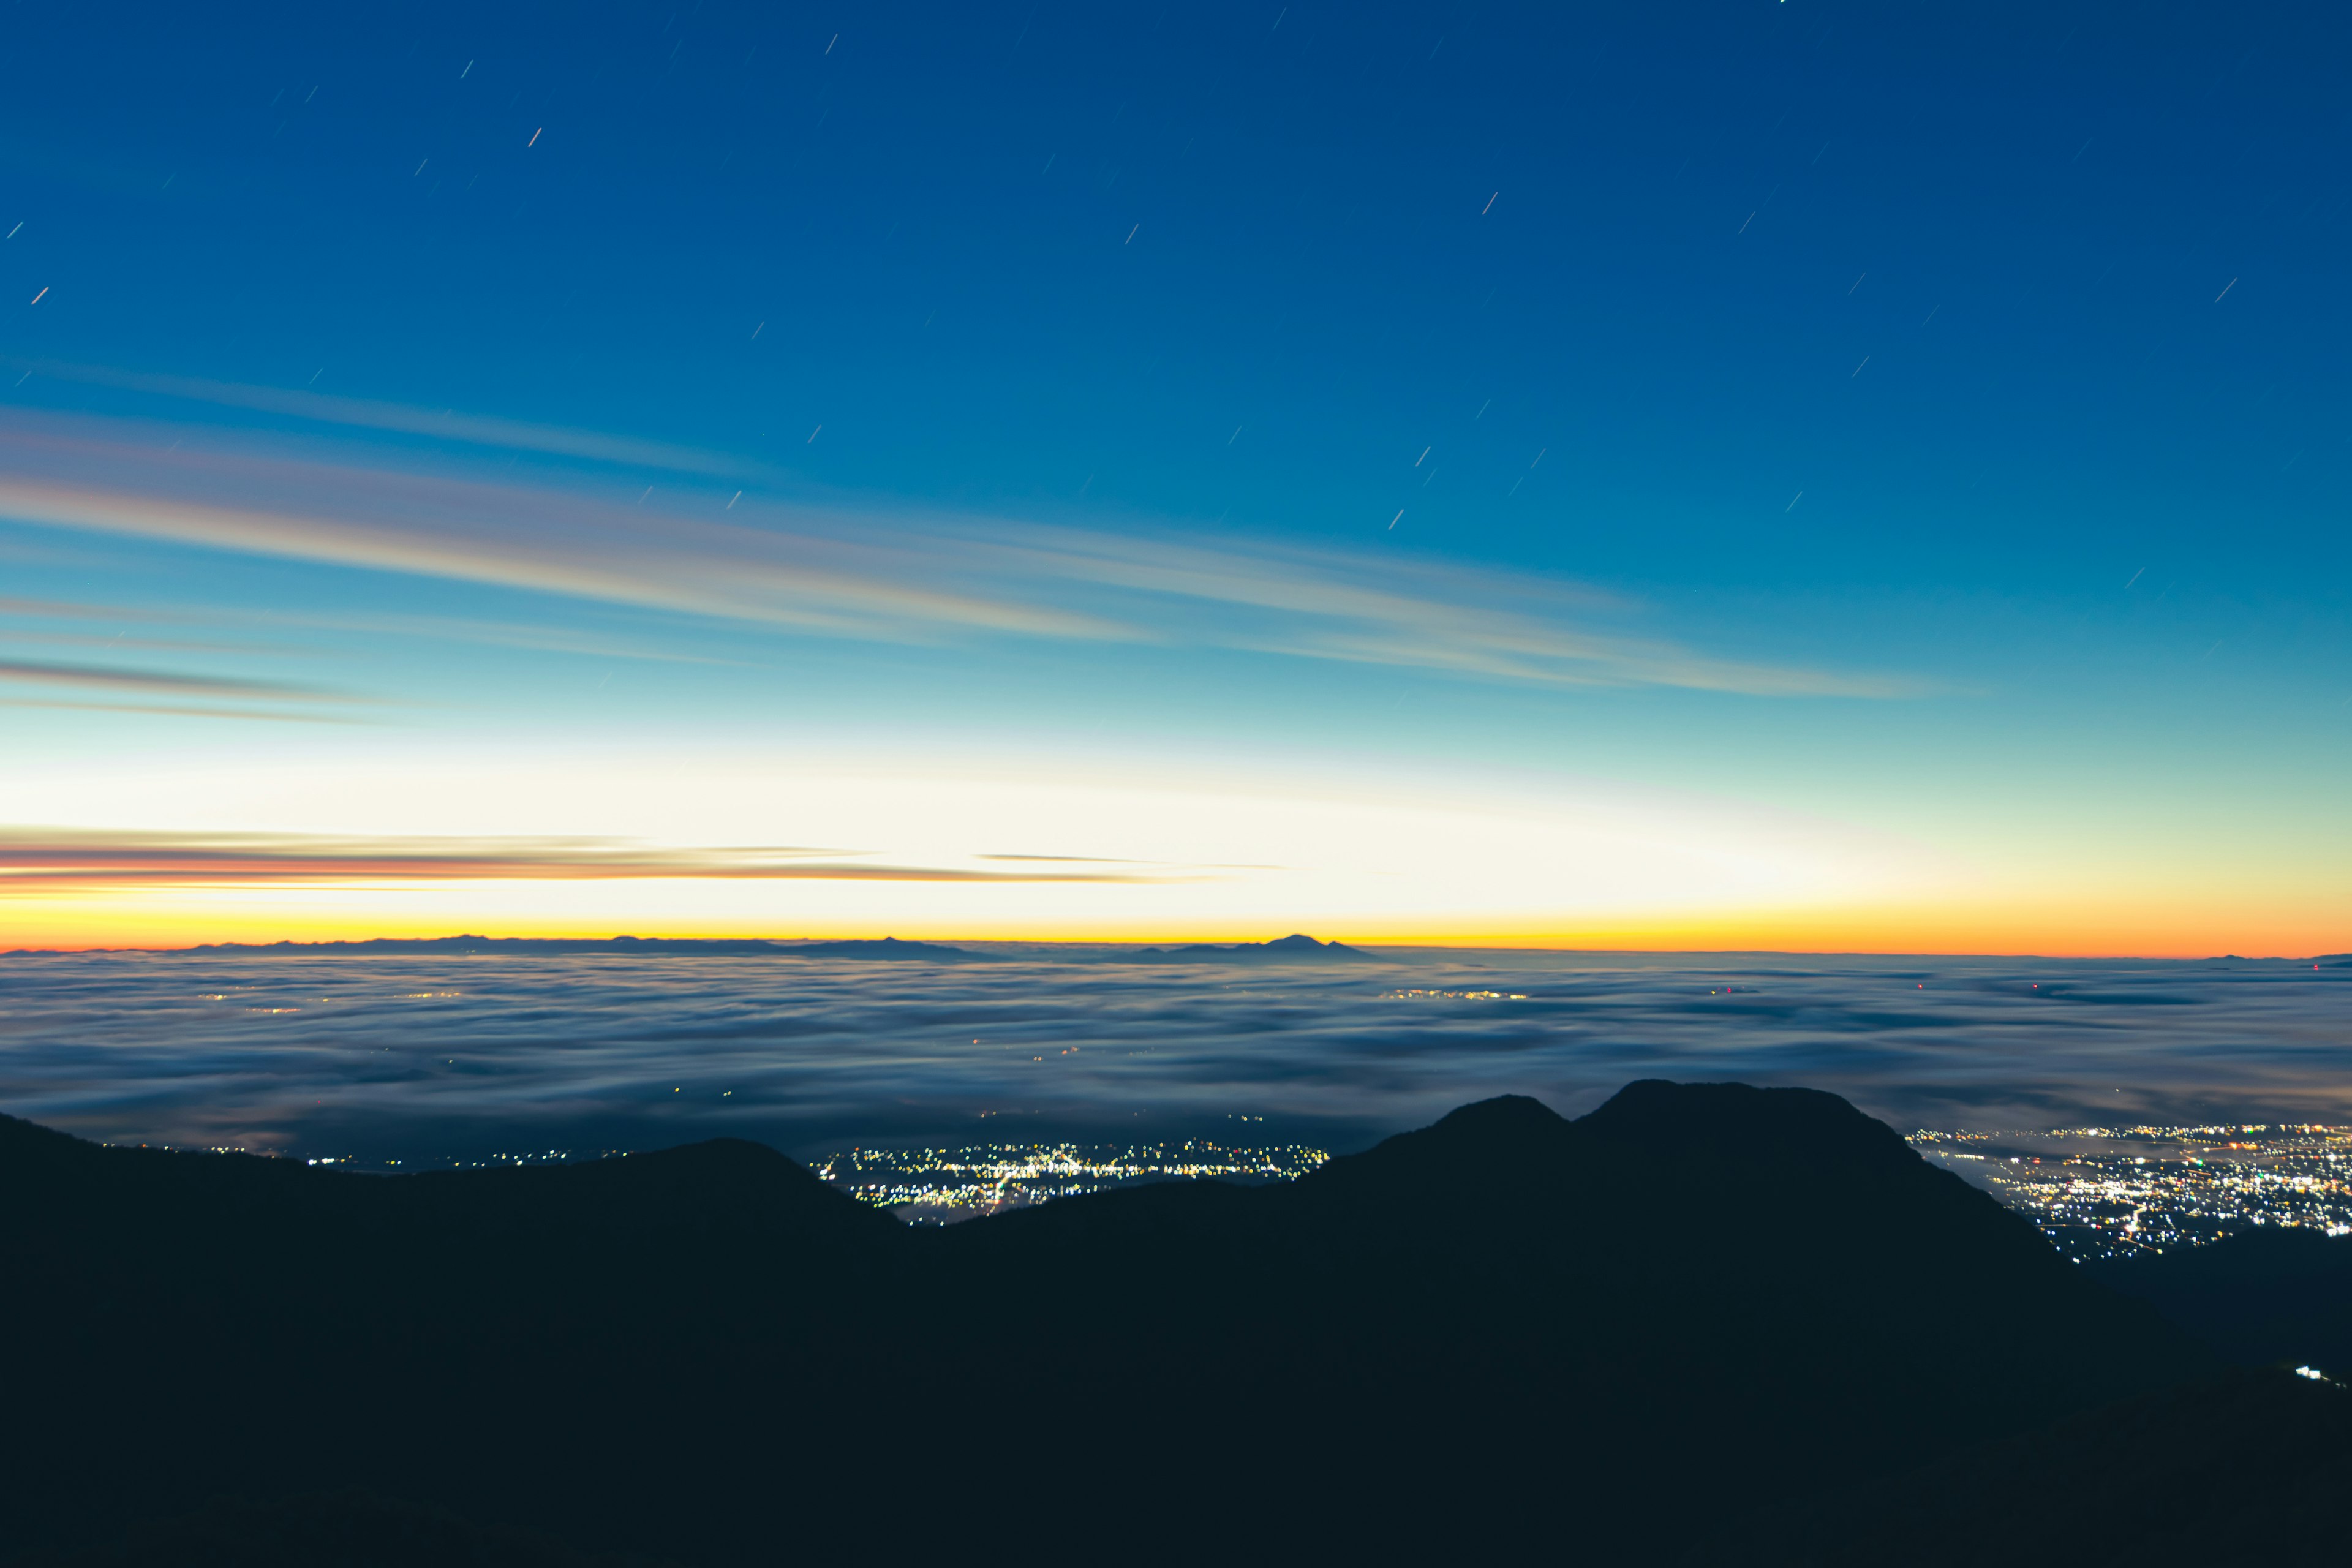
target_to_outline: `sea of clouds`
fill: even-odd
[[[622,956],[367,959],[202,954],[0,956],[0,1110],[100,1140],[430,1163],[503,1152],[647,1148],[721,1134],[754,1138],[803,1156],[865,1143],[1191,1137],[1353,1149],[1491,1094],[1529,1093],[1572,1115],[1641,1077],[1811,1086],[1836,1091],[1895,1126],[2000,1130],[2146,1122],[2352,1121],[2352,966],[2274,963],[1423,952],[1382,965],[1244,970],[1009,958],[971,965]]]

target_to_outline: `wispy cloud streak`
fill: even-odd
[[[892,537],[883,542],[715,522],[581,494],[317,463],[140,448],[54,438],[27,440],[14,431],[0,433],[0,513],[47,525],[346,566],[438,577],[855,637],[930,641],[948,632],[990,631],[1098,639],[1126,635],[1117,624],[1053,607],[960,592],[922,557],[919,539]]]
[[[1171,879],[1084,870],[1012,872],[961,868],[896,865],[852,858],[853,851],[785,847],[656,847],[613,839],[581,837],[375,837],[286,834],[106,831],[61,828],[0,829],[0,895],[162,887],[214,887],[268,884],[320,887],[407,881],[720,879],[992,883],[1142,882]]]
[[[1570,584],[1394,556],[1275,547],[1232,539],[1125,533],[916,511],[873,511],[702,497],[650,507],[584,489],[530,487],[335,462],[131,443],[117,427],[20,420],[0,427],[0,514],[48,526],[475,583],[837,637],[930,644],[992,636],[1219,647],[1559,686],[1671,687],[1763,696],[1902,697],[1921,691],[1918,683],[1884,675],[1817,669],[1713,655],[1626,629],[1633,607]]]
[[[0,681],[179,696],[317,700],[330,695],[309,688],[282,683],[103,667],[0,660]]]
[[[0,698],[0,707],[147,715],[246,721],[351,724],[366,721],[348,715],[320,713],[310,710],[278,710],[144,703],[106,702]]]
[[[0,595],[0,616],[76,620],[150,620],[173,617],[160,616],[152,610],[94,605],[74,602]]]
[[[1876,675],[1856,675],[1711,658],[1667,641],[1601,629],[1603,617],[1626,617],[1632,606],[1595,590],[1525,575],[1476,571],[1426,562],[1236,543],[1146,539],[1051,528],[1009,530],[996,549],[1029,574],[1260,614],[1231,623],[1221,639],[1231,646],[1309,658],[1383,664],[1554,685],[1678,687],[1768,696],[1895,697],[1916,694],[1918,683]]]
[[[150,374],[63,362],[9,360],[0,363],[49,378],[269,414],[319,423],[377,430],[628,466],[737,479],[774,479],[778,473],[769,466],[728,454],[568,427],[313,392],[178,376]]]

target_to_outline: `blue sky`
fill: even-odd
[[[587,899],[554,911],[455,879],[397,900],[404,929],[458,920],[1089,932],[1356,917],[1370,934],[2176,952],[2352,947],[2352,839],[2331,808],[2347,757],[2344,419],[2345,28],[2324,8],[1869,7],[1795,2],[1662,8],[882,6],[226,11],[22,5],[0,127],[0,348],[16,370],[0,428],[0,633],[10,709],[21,767],[0,819],[45,855],[58,830],[516,837],[590,758],[676,756],[686,777],[548,812],[571,835],[692,845],[807,843],[831,808],[693,808],[698,779],[922,778],[941,794],[926,864],[1003,849],[994,820],[955,818],[956,775],[1105,778],[1104,818],[1134,810],[1139,779],[1216,797],[1181,858],[1220,865],[1267,795],[1379,798],[1382,826],[1315,846],[1327,890],[1119,906],[845,905]],[[1490,869],[1433,906],[1369,895],[1395,837],[1448,833],[1425,813],[1622,839],[1629,798],[1682,814],[1634,836],[1748,863],[1804,840],[1785,878],[1643,881],[1638,857],[1580,891],[1572,847]],[[16,900],[26,932],[73,939],[381,923],[380,901],[269,904],[77,883],[79,904]],[[404,765],[505,808],[425,814],[350,784]],[[792,536],[796,583],[753,605],[709,593],[766,554],[760,530]],[[196,502],[278,520],[267,530],[172,512]],[[184,781],[163,795],[128,788],[128,767]]]

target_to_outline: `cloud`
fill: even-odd
[[[134,637],[119,631],[110,636],[101,629],[73,631],[51,629],[47,623],[68,621],[142,625],[174,624],[225,619],[220,616],[159,610],[146,606],[106,605],[78,602],[0,596],[0,622],[27,620],[37,623],[30,626],[0,625],[0,640],[79,646],[138,648],[182,652],[279,653],[287,650],[275,645]],[[311,625],[341,626],[349,623],[319,616]]]
[[[1417,971],[1216,973],[1048,962],[1034,949],[982,967],[623,958],[285,960],[211,953],[0,958],[11,1009],[0,1043],[0,1109],[101,1137],[201,1145],[234,1142],[410,1158],[529,1148],[646,1148],[730,1133],[810,1151],[885,1138],[962,1141],[1189,1136],[1355,1147],[1494,1093],[1524,1092],[1575,1114],[1636,1077],[1803,1085],[1833,1089],[1898,1127],[2011,1129],[2137,1121],[2352,1121],[2352,1084],[2340,1070],[2341,985],[2282,965],[1655,954],[1417,954]],[[1387,998],[1400,986],[1524,994],[1525,1001]]]
[[[780,476],[773,468],[728,454],[566,427],[299,390],[121,371],[107,367],[49,361],[0,360],[0,363],[46,377],[288,416],[320,423],[422,436],[475,445],[530,451],[613,464],[739,479],[772,479]]]
[[[37,700],[9,698],[0,699],[0,707],[150,715],[199,719],[304,723],[359,723],[366,721],[346,715],[218,707]]]
[[[565,627],[438,616],[346,613],[332,616],[274,610],[247,614],[226,613],[219,618],[251,627],[322,629],[341,632],[385,632],[400,637],[566,654],[590,658],[709,666],[748,667],[749,661],[680,651]]]
[[[107,623],[228,624],[249,629],[281,630],[287,628],[388,632],[397,636],[656,662],[730,665],[743,662],[655,647],[566,627],[428,615],[365,614],[348,611],[328,614],[290,610],[179,609],[0,597],[0,619],[68,620]],[[285,654],[287,645],[170,639],[0,626],[0,639],[184,651]]]
[[[287,649],[270,645],[100,635],[0,628],[0,641],[93,647],[139,649],[153,651],[266,654],[284,653]]]
[[[152,610],[94,605],[76,602],[7,596],[0,596],[0,616],[81,620],[139,620],[173,619],[180,617],[161,616]]]
[[[332,695],[311,688],[276,682],[184,675],[169,672],[103,667],[0,660],[0,681],[174,696],[315,700]]]
[[[1116,858],[1063,855],[1000,853],[977,855],[975,858],[988,861],[1102,864],[1126,865],[1149,863]]]
[[[1111,622],[1045,605],[960,592],[925,555],[919,537],[866,529],[864,539],[751,527],[634,506],[601,496],[312,461],[169,450],[11,428],[0,432],[0,513],[36,523],[337,565],[450,579],[872,640],[937,640],[945,632],[989,631],[1099,639],[1129,635]]]
[[[983,883],[1147,882],[1171,878],[1087,871],[1012,871],[897,865],[859,859],[856,851],[782,847],[665,847],[610,838],[359,837],[256,833],[195,833],[16,828],[0,830],[0,896],[139,888],[278,885],[319,888],[394,882],[470,880],[637,880],[656,879]]]
[[[1772,697],[1894,698],[1926,689],[1906,679],[1738,659],[1628,630],[1635,607],[1574,584],[1395,555],[1280,546],[1231,538],[1107,531],[909,510],[866,510],[709,495],[630,500],[592,489],[520,485],[358,464],[129,440],[122,426],[16,418],[0,426],[0,514],[53,527],[481,584],[822,636],[931,645],[994,637],[1218,647],[1558,686],[1666,687]]]
[[[303,703],[349,703],[358,700],[346,693],[285,682],[121,667],[0,658],[0,689],[11,685],[79,690],[96,698],[121,695],[193,700],[205,698]],[[0,706],[224,720],[309,722],[352,722],[352,718],[310,710],[146,703],[129,701],[0,697]],[[0,641],[169,653],[285,654],[285,647],[54,630],[38,625],[33,627],[0,626]],[[146,624],[190,621],[195,616],[67,601],[0,596],[0,619],[29,619],[40,623],[83,621]]]

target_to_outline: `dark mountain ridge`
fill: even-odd
[[[1832,1095],[1643,1082],[1576,1122],[1517,1097],[1481,1102],[1285,1185],[1174,1184],[1097,1194],[938,1230],[908,1229],[763,1147],[728,1140],[583,1165],[379,1177],[257,1158],[94,1146],[20,1121],[0,1121],[0,1239],[13,1269],[0,1314],[11,1344],[44,1347],[16,1379],[3,1554],[76,1543],[226,1494],[255,1503],[356,1486],[481,1523],[685,1563],[939,1552],[986,1556],[1129,1543],[1145,1555],[1556,1552],[1563,1517],[1598,1557],[1669,1553],[1772,1500],[1880,1475],[2210,1370],[2212,1358],[2180,1331],[2063,1261],[2031,1227]]]
[[[175,953],[230,956],[552,956],[611,954],[675,957],[788,957],[843,960],[913,960],[945,963],[989,962],[994,956],[943,944],[886,938],[813,942],[781,942],[763,939],[642,938],[627,935],[602,938],[497,938],[464,934],[447,937],[411,939],[386,938],[306,942],[282,941],[272,943],[214,943],[171,951]]]

